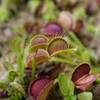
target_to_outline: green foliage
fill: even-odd
[[[0,81],[0,89],[5,89],[6,86],[4,82],[2,81]]]
[[[78,46],[78,48],[76,54],[73,56],[75,57],[81,62],[87,62],[85,61],[91,62],[91,70],[96,73],[99,73],[99,70],[96,69],[92,66],[96,65],[99,66],[98,63],[98,62],[90,53],[87,49],[78,38],[73,32],[70,32],[69,34],[72,39],[72,41],[70,41],[72,46]],[[75,56],[76,55],[78,56]]]
[[[78,64],[71,59],[65,59],[57,57],[51,57],[50,61],[60,62],[69,64],[76,65]]]
[[[22,86],[19,84],[15,82],[11,82],[13,83],[10,83],[15,92],[17,91],[18,92],[24,96],[25,96],[26,93],[25,92]]]
[[[0,22],[5,22],[6,21],[10,18],[12,14],[11,13],[8,9],[4,7],[0,7]]]
[[[36,54],[35,54],[33,59],[32,60],[32,80],[35,76],[36,66]]]
[[[78,95],[78,100],[92,100],[93,95],[92,94],[91,92],[84,92],[79,94]]]
[[[17,59],[18,69],[21,77],[22,76],[23,78],[24,72],[24,67],[23,56],[20,54],[18,55],[16,61]]]
[[[65,94],[65,96],[69,94],[73,94],[74,92],[74,84],[69,77],[70,76],[65,75],[67,74],[61,73],[58,78],[58,83],[61,91],[64,96]]]
[[[76,96],[71,94],[70,94],[66,96],[65,95],[64,100],[76,100]]]

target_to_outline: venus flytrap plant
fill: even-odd
[[[67,63],[75,65],[77,65],[77,63],[72,60],[74,59],[66,59],[68,53],[69,54],[74,54],[75,56],[75,53],[74,53],[76,50],[76,48],[69,48],[69,43],[68,43],[66,38],[61,37],[57,36],[59,37],[56,37],[52,39],[51,40],[48,45],[47,50],[51,57],[50,61],[51,60],[52,61],[56,61],[60,62]],[[60,57],[55,57],[57,56],[59,56],[57,55],[62,56]],[[78,55],[75,57],[80,57]],[[60,58],[62,57],[63,57],[64,58]]]
[[[94,82],[99,76],[99,74],[89,74],[90,70],[90,65],[86,63],[83,63],[81,64],[77,67],[76,68],[73,73],[72,76],[72,81],[74,82],[76,87],[84,91],[86,91],[86,90],[90,84]]]
[[[18,100],[22,100],[24,98],[22,97],[26,95],[22,94],[25,93],[21,85],[17,83],[15,84],[14,85],[15,82],[6,83],[2,82],[1,83],[0,87],[1,85],[0,89],[4,89],[2,90],[6,92],[6,94],[4,94],[4,97],[0,97],[1,99],[4,98],[4,99],[5,100],[5,98],[8,98],[10,100],[15,100],[13,99]]]
[[[79,46],[76,53],[77,56],[74,57],[76,57],[80,55],[81,57],[81,59],[78,59],[82,62],[87,62],[85,61],[91,62],[91,66],[90,66],[92,71],[96,73],[97,73],[100,71],[93,67],[94,65],[99,66],[98,63],[98,62],[89,52],[86,48],[81,42],[76,35],[72,32],[69,33],[69,34],[72,39],[70,42],[70,44],[75,46],[79,45]],[[83,53],[83,51],[84,51],[84,52]],[[98,67],[98,69],[99,69],[99,68]]]
[[[92,96],[93,97],[91,92],[86,92],[86,91],[89,87],[99,76],[99,74],[89,74],[90,70],[90,65],[86,63],[82,63],[84,64],[81,64],[77,67],[76,68],[72,74],[72,80],[74,83],[77,89],[78,87],[80,89],[84,92],[79,94],[78,95],[78,100],[82,100],[87,99],[88,100],[92,100]]]
[[[7,72],[6,73],[5,77],[3,77],[7,80],[4,80],[4,84],[1,85],[5,85],[5,88],[2,87],[3,90],[7,92],[7,94],[5,94],[8,98],[9,96],[9,100],[14,100],[14,99],[18,100],[22,100],[22,98],[26,95],[22,95],[24,94],[20,91],[23,90],[25,94],[25,92],[23,88],[25,86],[23,78],[23,69],[21,68],[25,68],[23,66],[23,61],[20,55],[18,59],[17,57],[18,63],[19,67],[20,66],[18,71],[14,69],[13,65],[9,62],[7,61],[6,61],[3,63],[5,67]],[[15,83],[17,84],[12,84]],[[5,83],[6,82],[8,83]],[[19,91],[21,92],[18,92]]]
[[[44,48],[45,46],[47,49],[47,51],[51,57],[50,58],[51,61],[58,61],[66,63],[70,63],[71,64],[76,65],[78,64],[71,59],[69,59],[69,56],[67,60],[63,59],[59,57],[55,57],[58,55],[62,56],[62,57],[66,58],[65,53],[67,55],[68,54],[72,54],[79,59],[81,59],[81,57],[80,57],[74,53],[76,50],[76,48],[69,48],[69,41],[68,43],[69,39],[65,38],[67,36],[58,36],[61,34],[57,34],[57,37],[56,34],[54,38],[54,35],[50,33],[52,35],[52,39],[49,40],[46,36],[42,35],[37,35],[32,38],[30,42],[29,51],[30,56],[34,54],[30,54],[30,53],[34,53],[35,52],[42,47]]]

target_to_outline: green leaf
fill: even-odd
[[[74,95],[68,95],[64,97],[64,100],[76,100],[76,96]]]
[[[84,92],[79,94],[78,95],[78,100],[92,100],[93,95],[92,94],[91,92]]]
[[[24,65],[23,58],[21,54],[18,55],[16,60],[17,60],[18,67],[20,75],[21,76],[23,76],[24,72]]]
[[[35,54],[33,59],[32,60],[32,80],[34,78],[36,69],[36,54]]]
[[[0,82],[0,89],[5,89],[5,83],[1,81]]]
[[[58,83],[61,91],[63,95],[73,94],[74,90],[74,84],[66,74],[62,73],[61,73],[58,78]]]

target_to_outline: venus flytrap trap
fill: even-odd
[[[47,49],[48,53],[52,56],[56,55],[60,53],[63,53],[65,49],[66,50],[68,49],[68,45],[66,41],[62,38],[58,37],[59,38],[56,37],[52,39],[49,44]],[[63,45],[62,46],[62,44],[63,44]],[[65,52],[66,52],[67,51],[65,51]]]
[[[55,36],[57,36],[61,35],[59,36],[63,35],[64,32],[63,31],[62,27],[56,22],[51,22],[47,23],[41,28],[40,33],[45,35],[49,38],[51,38]]]
[[[51,40],[48,45],[47,50],[51,57],[50,61],[51,60],[52,61],[56,61],[60,62],[67,63],[75,65],[77,65],[76,61],[75,63],[73,59],[68,58],[67,60],[66,56],[67,58],[67,54],[73,54],[76,58],[80,59],[79,58],[81,59],[81,57],[79,57],[79,56],[75,54],[75,52],[77,48],[69,48],[69,43],[67,42],[67,38],[63,37],[58,37],[60,36],[56,37],[55,37],[52,39]],[[55,57],[57,56],[59,56],[57,55],[62,56],[60,57]],[[60,58],[62,57],[63,57],[64,58]]]
[[[58,22],[65,30],[70,31],[74,28],[75,25],[73,24],[75,24],[72,16],[70,12],[65,11],[61,11],[63,12],[59,13],[57,20]]]
[[[90,84],[94,82],[99,76],[99,74],[89,74],[90,70],[90,65],[86,63],[83,63],[77,67],[76,68],[73,73],[72,76],[72,80],[75,84],[75,86],[83,91],[87,91],[86,90]]]
[[[33,99],[36,100],[46,100],[46,98],[48,94],[48,93],[52,87],[53,86],[53,82],[50,78],[46,77],[39,77],[37,78],[31,82],[31,83],[28,90],[30,97],[31,95]]]
[[[29,49],[29,53],[32,53],[36,51],[40,48],[46,48],[48,45],[48,43],[47,43],[49,40],[46,36],[42,35],[38,35],[34,36],[31,40],[30,45],[31,47]]]
[[[38,49],[36,56],[36,64],[43,63],[41,62],[48,61],[50,59],[50,55],[49,54],[46,50],[40,49]],[[28,55],[26,59],[26,66],[29,68],[33,67],[32,66],[32,58],[34,58],[35,52],[33,53]]]
[[[83,63],[81,64],[77,67],[76,68],[72,74],[72,80],[74,83],[77,89],[78,87],[80,89],[84,92],[79,94],[78,95],[78,100],[83,100],[87,99],[88,100],[92,100],[92,98],[93,96],[91,92],[86,92],[89,87],[99,76],[99,74],[89,74],[90,70],[90,65],[86,63]]]

